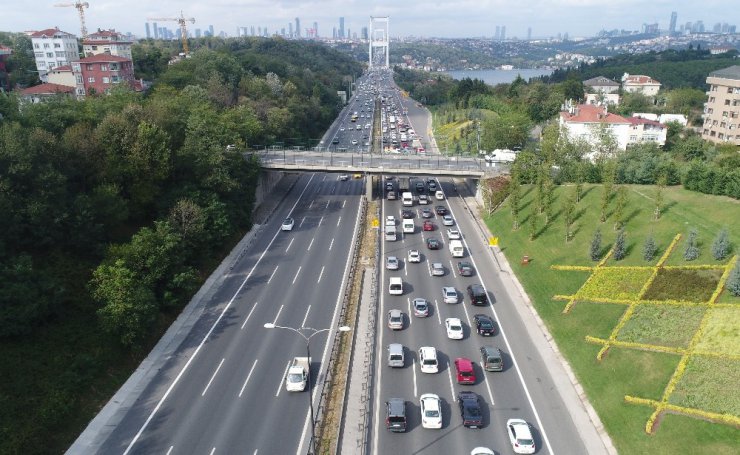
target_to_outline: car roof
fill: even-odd
[[[532,437],[528,422],[521,419],[510,419],[507,421],[507,425],[513,426],[517,438],[527,439],[531,439]]]
[[[477,394],[471,391],[460,391],[458,394],[458,398],[463,400],[464,401],[468,401],[470,400],[478,402],[478,398]]]
[[[422,352],[426,355],[436,354],[436,348],[429,346],[424,346],[419,348],[420,352]]]
[[[401,311],[397,309],[393,309],[389,310],[389,315],[399,317],[397,316],[401,316]]]
[[[450,324],[456,323],[460,325],[461,325],[461,322],[460,318],[456,318],[452,317],[451,318],[447,318],[445,321]]]

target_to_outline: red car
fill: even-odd
[[[423,231],[434,231],[434,225],[431,221],[427,220],[423,222]]]

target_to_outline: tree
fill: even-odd
[[[620,185],[617,190],[616,202],[614,214],[615,230],[623,229],[624,223],[625,209],[627,205],[628,201],[628,194],[626,189],[624,186]]]
[[[644,260],[649,262],[652,261],[657,251],[657,247],[652,235],[649,235],[646,239],[643,246],[643,256]]]
[[[535,240],[535,239],[537,235],[537,217],[536,210],[533,208],[532,212],[530,213],[529,220],[529,240],[531,241]]]
[[[726,228],[723,228],[718,234],[713,242],[712,247],[712,254],[715,260],[722,260],[726,258],[730,251],[730,244],[728,236],[728,232]]]
[[[551,178],[548,177],[545,183],[544,193],[544,197],[545,213],[546,219],[545,223],[549,224],[553,215],[553,211],[554,195],[555,186]]]
[[[686,261],[691,261],[697,259],[699,255],[699,250],[697,244],[697,233],[696,229],[692,228],[689,233],[685,250],[683,256]]]
[[[512,176],[510,195],[509,196],[509,200],[513,223],[512,230],[517,230],[519,227],[519,214],[521,198],[521,186],[516,175]]]
[[[527,115],[519,112],[513,112],[511,113],[505,113],[482,122],[481,147],[485,150],[491,150],[503,148],[508,149],[516,147],[523,147],[527,141],[531,127],[531,122]]]
[[[562,88],[565,100],[571,99],[577,101],[584,100],[584,86],[582,82],[574,72],[565,82],[562,83]]]
[[[736,297],[740,297],[740,261],[735,266],[731,272],[729,276],[726,284],[726,288],[732,295]]]
[[[620,229],[616,237],[615,242],[613,249],[613,255],[614,259],[618,261],[623,259],[626,254],[626,234],[624,229]]]
[[[570,241],[572,234],[571,230],[574,220],[575,210],[576,204],[574,198],[571,196],[565,199],[563,207],[563,219],[565,226],[565,239],[566,243]]]
[[[609,160],[604,163],[602,170],[602,175],[603,189],[601,203],[601,212],[600,221],[605,222],[607,218],[607,211],[616,177],[616,162],[613,160]]]
[[[656,221],[660,219],[662,213],[664,201],[663,198],[663,194],[666,184],[666,178],[664,174],[659,177],[655,192],[654,202],[655,200],[654,218]]]
[[[590,241],[589,255],[592,261],[599,261],[601,254],[601,232],[598,228],[594,233],[591,242]]]
[[[576,204],[580,202],[583,192],[583,184],[585,173],[584,164],[580,161],[576,166],[576,173],[575,202]]]
[[[509,193],[511,184],[510,179],[505,176],[499,176],[489,179],[484,179],[480,181],[484,203],[484,205],[486,212],[489,216],[493,214],[494,210],[502,203]]]

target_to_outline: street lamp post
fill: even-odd
[[[333,330],[330,328],[320,329],[316,329],[308,327],[304,327],[296,328],[284,326],[280,326],[273,323],[265,323],[264,327],[268,329],[275,329],[273,328],[289,330],[298,334],[306,341],[306,352],[309,366],[309,370],[307,373],[307,388],[311,422],[311,438],[309,444],[308,453],[309,455],[314,454],[315,434],[315,425],[313,403],[311,392],[311,373],[310,368],[311,364],[310,345],[310,339],[317,334]],[[342,326],[338,327],[338,332],[347,332],[351,330],[351,328],[347,326]]]

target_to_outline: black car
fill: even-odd
[[[414,214],[412,210],[404,209],[401,213],[401,217],[404,219],[412,219],[414,216]]]
[[[474,271],[472,264],[466,261],[460,261],[457,265],[459,275],[462,276],[468,277],[473,275]]]
[[[441,248],[441,244],[440,243],[436,238],[430,238],[432,237],[426,239],[427,248],[431,250],[437,250]]]
[[[338,138],[334,138],[332,141],[332,144],[339,144],[339,140]]]
[[[479,398],[474,392],[466,391],[462,391],[458,393],[458,398],[457,398],[463,423],[464,426],[470,428],[482,428],[483,424],[483,418]]]
[[[487,294],[484,287],[479,284],[472,284],[467,287],[468,294],[470,298],[472,305],[484,306],[488,304]]]
[[[428,183],[428,187],[430,192],[432,192],[436,190],[437,186],[436,182],[434,180],[430,180]]]
[[[493,319],[486,315],[482,314],[476,314],[474,317],[475,324],[477,333],[483,336],[493,336],[495,333],[495,328]]]
[[[398,398],[391,398],[386,404],[386,426],[389,431],[394,432],[405,432],[407,423],[406,418],[405,400]]]
[[[423,182],[417,182],[415,185],[415,186],[417,193],[421,193],[420,194],[425,192],[425,186]]]
[[[448,212],[446,208],[446,207],[440,205],[435,207],[435,211],[437,215],[442,216],[446,215]]]

